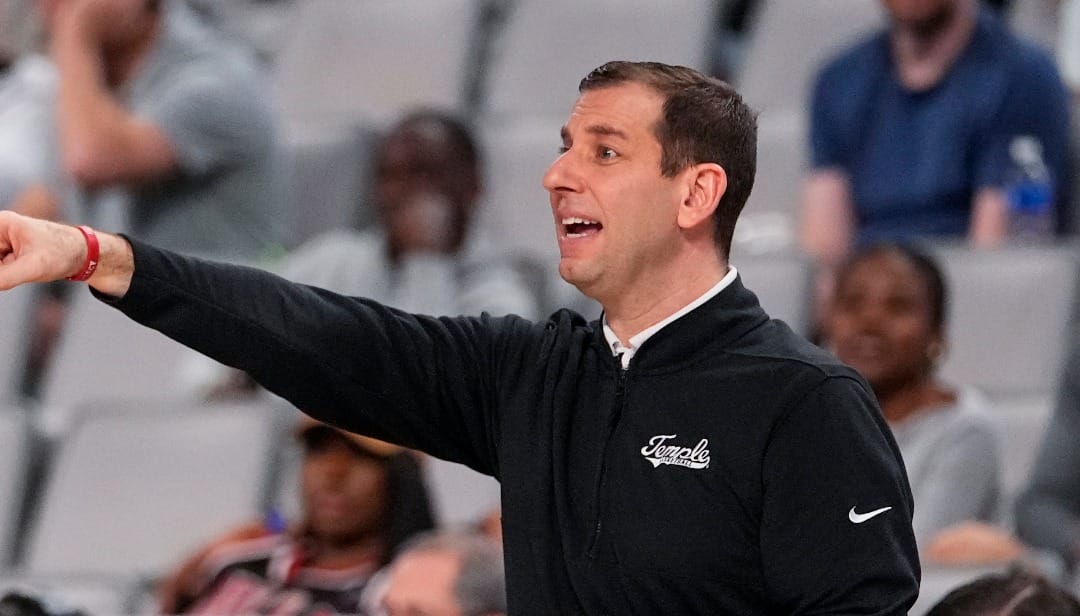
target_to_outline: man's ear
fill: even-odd
[[[688,190],[685,198],[679,209],[677,222],[681,229],[690,229],[711,218],[727,188],[727,173],[720,165],[713,163],[700,163],[690,167],[685,171]]]

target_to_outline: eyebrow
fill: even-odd
[[[610,136],[620,138],[624,140],[629,140],[627,133],[610,125],[598,124],[585,127],[585,132],[590,134],[602,136]],[[570,140],[569,130],[564,125],[559,132],[564,143]]]

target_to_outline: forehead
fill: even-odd
[[[414,160],[435,159],[455,159],[452,141],[445,129],[432,123],[420,123],[401,127],[388,134],[382,141],[379,148],[379,156],[381,161],[387,163],[400,163]]]
[[[582,134],[620,133],[628,138],[637,139],[653,135],[653,129],[660,120],[664,99],[660,93],[645,85],[633,82],[629,82],[585,91],[580,95],[575,104],[563,132],[575,138]]]
[[[841,285],[850,290],[865,288],[886,289],[893,293],[922,296],[926,294],[927,288],[925,280],[913,263],[903,254],[893,251],[871,252],[853,263],[843,280]]]

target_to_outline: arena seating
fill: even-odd
[[[0,347],[7,349],[24,349],[28,346],[31,317],[31,307],[40,287],[27,286],[0,293]],[[24,353],[10,352],[0,362],[0,402],[17,400],[20,396],[19,388],[26,357]]]

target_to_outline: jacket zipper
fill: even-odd
[[[587,553],[589,557],[595,557],[602,529],[605,502],[604,491],[609,443],[620,420],[625,401],[625,392],[629,369],[624,369],[621,364],[621,357],[615,357],[616,367],[618,371],[613,408],[610,416],[601,451],[600,467],[594,493],[594,501],[596,505],[595,522]]]

